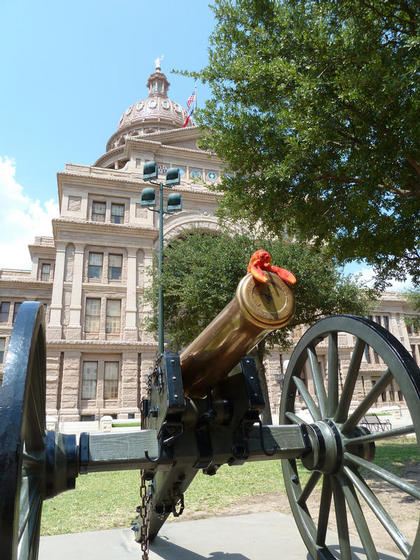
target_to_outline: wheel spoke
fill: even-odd
[[[376,516],[402,553],[407,557],[411,550],[411,547],[407,540],[395,523],[366,483],[360,474],[355,472],[348,467],[344,467],[344,471],[347,476],[360,493],[372,511]]]
[[[33,478],[23,477],[21,485],[20,504],[20,510],[18,532],[18,541],[20,541],[27,528],[28,524],[31,524],[31,520],[36,512],[41,501],[39,487],[40,489],[40,484],[39,480],[34,480]]]
[[[321,496],[319,512],[317,533],[316,540],[316,544],[319,546],[325,546],[325,542],[328,525],[329,516],[332,497],[332,490],[331,481],[329,476],[324,476]]]
[[[415,433],[415,429],[413,425],[409,425],[398,428],[393,429],[379,432],[372,433],[365,435],[352,438],[345,441],[344,446],[345,448],[353,446],[357,444],[367,443],[375,441],[389,438],[393,438],[404,435],[413,434]]]
[[[329,341],[328,346],[328,416],[333,417],[336,412],[338,404],[338,332],[330,332],[328,338]]]
[[[321,420],[321,415],[319,410],[316,404],[305,385],[302,379],[296,376],[293,376],[293,380],[298,390],[310,413],[314,421]]]
[[[26,441],[30,442],[31,445],[30,450],[35,449],[42,445],[42,441],[43,429],[42,421],[39,415],[37,400],[37,396],[35,393],[31,393],[30,400],[28,404],[28,412],[24,428]]]
[[[322,418],[325,418],[327,414],[327,397],[321,369],[320,370],[318,359],[314,346],[310,345],[307,349],[307,354],[310,366],[316,394],[321,415]]]
[[[364,468],[373,474],[386,481],[403,491],[420,500],[420,491],[417,487],[394,474],[386,470],[381,467],[362,458],[347,452],[344,452],[344,460]]]
[[[366,396],[342,426],[342,433],[345,434],[354,430],[358,423],[368,410],[373,405],[380,395],[390,383],[393,377],[389,369],[388,369],[375,384]]]
[[[310,477],[305,486],[300,496],[297,501],[297,503],[301,506],[305,504],[310,495],[316,486],[322,474],[318,471],[313,471],[310,476]]]
[[[364,515],[357,497],[353,486],[350,481],[340,474],[339,479],[346,500],[348,505],[361,541],[366,554],[367,560],[379,560],[379,556],[377,552],[371,535]]]
[[[45,427],[44,423],[45,411],[41,410],[40,405],[42,401],[42,381],[40,378],[38,361],[39,363],[39,353],[36,349],[34,360],[34,368],[36,368],[32,375],[30,385],[30,390],[28,400],[28,407],[24,425],[23,426],[24,435],[28,450],[29,451],[38,450],[43,447],[43,438]]]
[[[338,482],[335,478],[332,478],[333,493],[334,499],[336,519],[338,534],[340,551],[341,555],[340,560],[351,560],[352,555],[350,545],[349,534],[345,501],[342,489]]]
[[[335,422],[344,422],[346,419],[353,395],[355,386],[357,380],[365,346],[365,342],[359,338],[357,338],[352,355],[346,379],[344,385],[343,390],[337,409],[335,416]]]
[[[307,423],[295,414],[291,412],[286,412],[285,415],[292,423],[300,425],[303,424]]]
[[[39,494],[34,501],[31,513],[27,523],[24,528],[24,530],[17,544],[17,560],[25,560],[37,558],[38,553],[40,522],[42,505],[42,501]]]
[[[22,465],[24,476],[34,475],[41,474],[44,466],[43,462],[45,457],[43,452],[27,452],[24,444],[24,448],[22,454],[23,461]]]

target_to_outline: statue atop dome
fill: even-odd
[[[155,65],[156,71],[161,71],[161,62],[164,58],[164,55],[161,55],[161,56],[155,59]]]

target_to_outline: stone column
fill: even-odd
[[[79,386],[81,377],[80,374],[80,368],[81,352],[76,350],[70,350],[65,352],[64,357],[63,374],[61,396],[61,408],[60,415],[61,421],[78,421],[80,416],[79,405]]]
[[[84,193],[80,196],[82,197],[81,203],[81,207],[80,211],[82,218],[83,219],[87,220],[89,219],[88,212],[89,211],[88,206],[88,194],[86,193]]]
[[[152,277],[147,272],[151,270],[153,262],[153,254],[152,249],[144,249],[144,268],[143,291],[151,287],[152,281]],[[153,344],[157,342],[157,341],[153,333],[147,332],[144,329],[141,333],[141,339],[144,344]],[[142,305],[141,313],[142,319],[153,312],[152,307],[150,303],[145,304],[144,299]],[[157,343],[156,345],[156,352],[157,350]]]
[[[137,340],[138,337],[137,332],[137,294],[136,290],[137,270],[137,249],[130,247],[127,251],[127,277],[126,300],[126,311],[124,335],[124,340]]]
[[[407,350],[411,353],[410,339],[409,339],[407,327],[404,320],[404,313],[395,313],[395,327],[396,325],[395,332],[391,331],[398,340],[404,345]]]
[[[98,360],[97,382],[96,393],[96,416],[99,420],[99,418],[104,415],[104,410],[105,406],[104,399],[104,368],[105,360]]]
[[[106,340],[107,336],[106,335],[106,324],[107,302],[107,297],[104,295],[100,297],[101,301],[100,324],[99,330],[99,334],[98,339],[101,340]],[[121,312],[122,314],[122,310],[121,308]]]
[[[153,262],[153,250],[151,249],[144,249],[144,283],[143,283],[145,287],[150,287],[152,283],[152,277],[147,272],[151,270]]]
[[[129,211],[129,217],[128,219],[130,224],[132,224],[136,223],[137,219],[136,214],[136,202],[140,204],[140,199],[132,198],[130,198]]]
[[[47,340],[62,339],[62,317],[63,295],[63,288],[65,264],[65,245],[61,243],[56,246],[56,255],[54,279],[50,309],[50,318],[47,329]]]
[[[280,355],[278,351],[274,351],[264,358],[266,373],[266,378],[273,424],[278,424],[279,413],[280,395],[279,374],[280,376]]]
[[[123,353],[122,361],[120,397],[120,412],[122,417],[127,417],[129,412],[138,412],[139,395],[138,394],[140,386],[139,379],[140,372],[138,370],[139,358],[137,352],[132,352],[128,351]]]
[[[47,369],[46,384],[46,412],[47,416],[53,416],[57,419],[58,411],[58,405],[57,400],[59,387],[60,367],[60,352],[50,350],[47,355],[46,364]]]
[[[34,256],[32,260],[32,270],[31,275],[32,273],[32,277],[35,281],[37,278],[38,268],[39,258],[38,256]]]
[[[83,274],[84,252],[85,244],[75,244],[75,250],[73,270],[73,277],[71,298],[70,305],[69,324],[67,330],[67,338],[71,340],[81,340],[81,328],[82,290]]]

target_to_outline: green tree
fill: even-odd
[[[416,312],[420,313],[420,288],[414,288],[410,290],[405,294],[409,303]],[[412,326],[415,331],[420,331],[420,315],[411,317],[407,318],[406,317],[405,321],[407,325]]]
[[[165,296],[165,327],[173,349],[178,350],[191,342],[232,299],[239,281],[246,273],[249,258],[255,250],[263,248],[269,251],[272,256],[272,263],[290,270],[298,278],[294,290],[296,302],[295,316],[286,328],[273,332],[254,350],[261,366],[266,345],[278,344],[283,348],[290,347],[290,336],[292,329],[298,325],[310,325],[322,316],[338,313],[366,314],[373,295],[371,290],[361,289],[354,280],[341,274],[337,267],[322,249],[311,248],[307,243],[253,239],[245,235],[235,235],[221,234],[216,236],[199,232],[193,232],[175,240],[164,250],[164,265],[162,279]],[[156,320],[149,323],[149,329],[156,329]],[[157,297],[149,293],[148,298]],[[266,380],[262,374],[263,386]]]
[[[413,0],[215,0],[216,25],[210,40],[208,65],[198,73],[189,73],[209,84],[212,96],[198,116],[198,121],[207,131],[202,146],[212,150],[225,161],[228,173],[219,187],[224,194],[223,207],[229,214],[253,224],[261,221],[267,233],[280,235],[285,229],[293,235],[319,245],[328,243],[331,253],[343,262],[361,258],[376,267],[381,277],[402,279],[411,273],[416,281],[420,280],[419,232],[420,228],[419,62],[420,58],[419,3]]]

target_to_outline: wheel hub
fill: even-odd
[[[375,456],[376,447],[374,442],[367,442],[363,443],[359,443],[349,444],[347,442],[346,449],[347,451],[364,459],[371,462],[374,460]],[[369,435],[372,432],[367,428],[362,426],[358,426],[351,435],[351,438],[356,437]]]
[[[303,434],[308,445],[309,451],[302,459],[303,465],[309,470],[314,470],[319,471],[325,474],[331,474],[337,472],[341,468],[343,457],[343,447],[341,434],[338,428],[332,421],[327,419],[310,424],[302,425]]]
[[[324,474],[334,474],[340,470],[343,462],[343,452],[344,444],[343,439],[346,439],[346,449],[351,453],[369,461],[373,461],[375,456],[375,445],[373,442],[348,445],[349,439],[370,434],[369,430],[363,427],[357,427],[350,436],[342,436],[339,426],[329,419],[315,422],[316,423],[302,425],[303,435],[308,447],[308,452],[302,457],[302,464],[309,470],[318,471]]]

